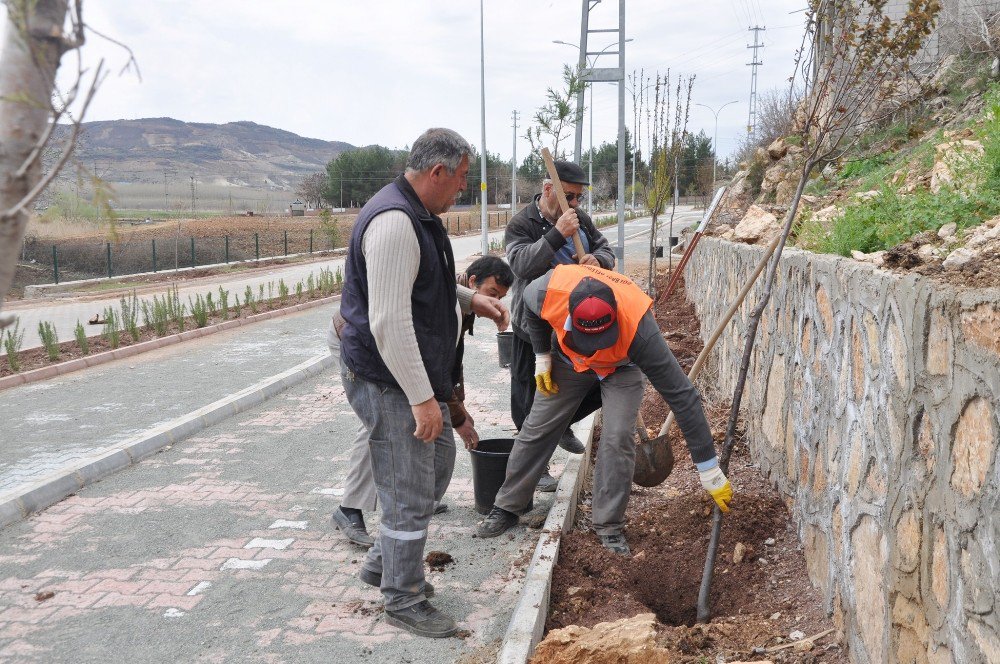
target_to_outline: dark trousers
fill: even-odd
[[[515,332],[512,343],[510,371],[511,381],[511,416],[516,428],[521,430],[533,403],[536,389],[534,376],[535,368],[535,355],[531,343],[522,339]],[[600,385],[596,383],[583,399],[570,420],[571,424],[579,421],[602,407]]]

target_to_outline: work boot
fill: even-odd
[[[334,527],[341,531],[349,541],[357,545],[365,547],[371,547],[374,543],[374,539],[367,531],[361,510],[340,506],[332,513],[331,522]]]
[[[363,567],[362,568],[358,578],[363,582],[376,588],[380,588],[382,576],[381,573],[373,572]],[[429,582],[425,582],[423,592],[426,598],[430,598],[434,596],[435,592],[435,587]]]
[[[547,466],[546,470],[540,478],[536,486],[536,490],[543,492],[555,492],[558,485],[558,480],[551,475]]]
[[[600,535],[600,539],[603,546],[615,553],[625,556],[631,555],[629,547],[623,535],[621,534],[616,534],[612,535]]]
[[[584,443],[578,439],[570,428],[567,429],[558,441],[558,446],[572,454],[581,454],[586,450]]]
[[[385,610],[385,617],[388,624],[401,628],[415,635],[433,638],[443,638],[451,636],[457,633],[458,629],[454,620],[431,605],[428,601],[424,600],[407,608],[395,611]]]
[[[515,514],[498,507],[494,506],[486,517],[477,527],[476,533],[479,538],[489,538],[498,536],[502,534],[507,530],[518,523],[519,517]]]

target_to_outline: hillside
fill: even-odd
[[[84,167],[109,183],[158,184],[162,187],[165,181],[187,182],[193,176],[197,184],[292,190],[303,176],[323,170],[328,162],[342,152],[355,148],[350,144],[302,137],[290,132],[246,121],[222,124],[190,123],[168,118],[148,118],[131,120],[85,122],[75,155]],[[76,179],[74,169],[68,169],[63,177],[64,181]]]

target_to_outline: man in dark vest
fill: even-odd
[[[454,469],[455,445],[447,405],[453,391],[453,370],[462,314],[471,312],[495,321],[499,329],[505,329],[510,316],[499,300],[456,285],[453,250],[439,215],[448,210],[466,185],[471,145],[451,129],[429,129],[412,145],[405,173],[379,191],[360,211],[350,239],[340,310],[345,322],[341,332],[341,374],[348,402],[368,430],[372,471],[382,512],[378,535],[361,566],[360,579],[383,590],[386,622],[421,636],[448,637],[457,632],[456,622],[427,602],[434,589],[424,580],[423,557],[428,525],[436,502],[444,495]]]
[[[479,537],[496,537],[518,522],[518,516],[530,507],[533,490],[566,425],[595,384],[599,387],[603,404],[602,430],[593,477],[592,524],[604,547],[626,556],[630,551],[622,531],[633,475],[636,448],[634,440],[635,422],[644,393],[643,374],[671,408],[682,431],[703,486],[722,511],[728,511],[733,489],[719,466],[709,425],[702,409],[700,395],[680,367],[663,338],[651,310],[652,300],[626,276],[590,265],[560,265],[529,284],[523,291],[524,321],[535,355],[536,396],[509,458],[506,476],[491,512],[476,530]]]

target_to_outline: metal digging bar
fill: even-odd
[[[693,381],[699,374],[709,354],[763,271],[777,247],[781,237],[780,233],[768,246],[754,271],[718,324],[688,374],[689,379]],[[710,617],[709,596],[721,530],[722,514],[717,505],[713,511],[712,528],[697,604],[697,621],[703,623],[708,621]],[[720,457],[720,466],[728,478],[728,465],[732,450],[731,440],[729,444],[724,444]],[[659,435],[664,437],[675,417],[671,410],[660,430]]]
[[[717,190],[709,207],[706,212],[693,237],[676,268],[671,274],[666,289],[659,299],[659,302],[666,302],[674,291],[681,275],[704,231],[714,214],[715,210],[726,190],[726,185]]]

